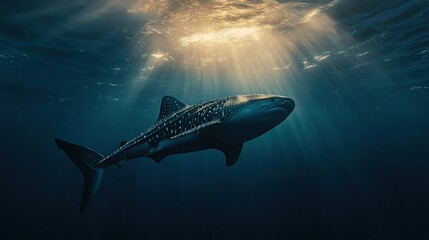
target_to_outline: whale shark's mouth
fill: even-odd
[[[268,110],[277,109],[282,109],[286,110],[289,114],[293,111],[295,107],[295,103],[292,99],[288,98],[287,98],[280,104],[267,108]]]

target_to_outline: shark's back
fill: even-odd
[[[149,143],[156,143],[168,138],[176,138],[187,134],[202,128],[215,122],[222,122],[223,106],[226,100],[227,99],[217,99],[215,100],[191,106],[188,106],[178,111],[165,114],[167,117],[157,120],[154,125],[143,134]]]
[[[160,112],[156,121],[152,126],[133,139],[121,145],[121,147],[106,158],[108,158],[134,146],[139,143],[146,142],[152,145],[156,145],[159,142],[166,139],[174,139],[189,134],[193,133],[204,128],[223,121],[223,107],[228,98],[228,97],[221,98],[195,105],[189,106],[172,97],[164,96],[161,102]]]

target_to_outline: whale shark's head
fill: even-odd
[[[245,132],[247,133],[244,140],[248,140],[256,137],[275,127],[287,118],[295,108],[295,103],[291,98],[275,95],[265,95],[259,94],[257,95],[243,95],[231,97],[225,102],[223,111],[224,123],[231,127],[231,134],[234,135],[238,134],[242,136]]]

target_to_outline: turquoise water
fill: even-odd
[[[4,239],[44,238],[67,239],[399,239],[426,239],[428,235],[429,125],[429,60],[429,3],[425,1],[303,1],[299,2],[246,1],[240,5],[226,5],[221,1],[160,1],[161,5],[148,1],[59,1],[40,0],[6,2],[0,5],[0,117],[2,173],[0,177],[2,224]],[[186,103],[194,104],[223,96],[254,93],[282,94],[293,98],[297,104],[294,112],[280,125],[264,135],[245,144],[239,160],[233,167],[226,167],[222,153],[215,150],[170,156],[158,164],[148,159],[138,159],[127,162],[119,171],[115,166],[107,169],[100,189],[88,209],[80,214],[79,209],[83,181],[78,169],[55,145],[54,136],[92,148],[106,155],[117,149],[121,140],[129,140],[151,125],[157,117],[162,96],[171,95]],[[217,14],[219,9],[226,11],[227,15]]]

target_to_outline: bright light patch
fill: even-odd
[[[238,28],[233,28],[223,29],[218,31],[214,31],[203,33],[196,33],[189,36],[182,37],[180,40],[183,46],[187,46],[191,44],[201,44],[205,45],[222,44],[234,44],[241,43],[247,40],[260,40],[261,28],[257,27],[240,27],[242,28],[236,27]]]
[[[302,18],[300,22],[303,23],[310,23],[312,21],[314,17],[320,13],[320,9],[316,9],[314,10],[309,13],[304,17]]]
[[[157,53],[150,54],[152,55],[150,56],[157,58],[161,58],[165,56],[165,54],[157,52]]]
[[[213,93],[217,88],[220,92],[228,89],[232,91],[261,93],[265,92],[284,93],[283,88],[288,88],[293,79],[299,79],[304,71],[317,67],[316,63],[329,59],[328,53],[337,51],[326,46],[339,46],[339,39],[344,37],[328,14],[322,14],[327,9],[337,4],[337,0],[325,5],[312,5],[295,1],[283,3],[275,0],[244,0],[240,1],[220,0],[138,0],[129,9],[130,14],[141,15],[145,20],[140,32],[141,52],[152,52],[149,58],[142,58],[140,76],[135,77],[131,87],[133,96],[144,90],[149,81],[161,79],[180,79],[174,84],[181,84],[179,88],[184,86],[183,91],[193,91],[188,86],[198,87],[202,92]],[[150,70],[149,66],[157,66]],[[164,75],[170,73],[172,77]]]
[[[321,61],[325,60],[331,56],[329,55],[318,55],[316,56],[315,56],[312,58],[316,61]]]
[[[247,102],[248,100],[246,96],[240,95],[238,96],[237,97],[236,101],[238,104]]]

